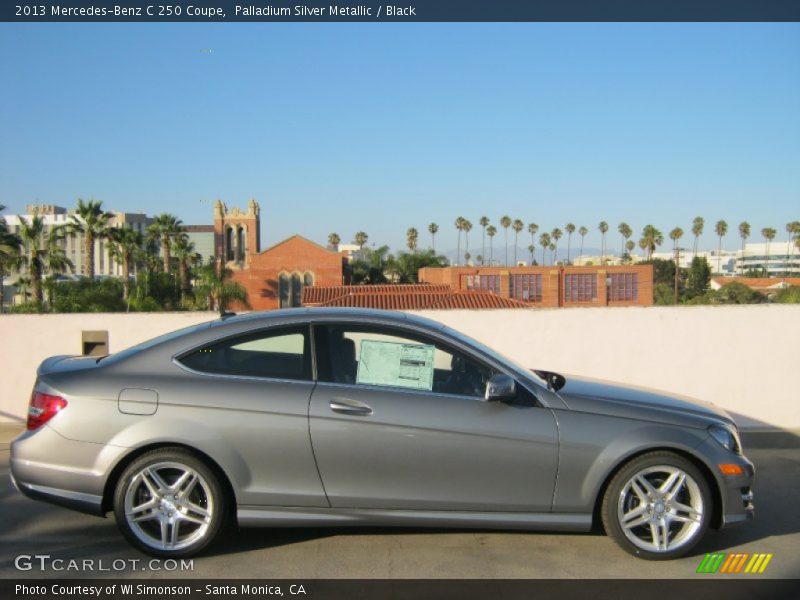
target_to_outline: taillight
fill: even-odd
[[[39,428],[67,406],[67,402],[64,398],[39,392],[34,390],[32,394],[28,412],[27,429],[32,430]]]

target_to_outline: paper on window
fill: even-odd
[[[435,346],[431,345],[369,340],[362,340],[356,381],[360,384],[380,385],[419,389],[432,390],[433,384]]]

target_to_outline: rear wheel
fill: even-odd
[[[131,544],[149,554],[165,557],[187,557],[195,554],[207,546],[220,532],[227,509],[225,494],[215,474],[205,463],[189,451],[179,448],[165,448],[146,453],[132,462],[123,473],[118,482],[115,495],[114,508],[117,523],[122,533]]]
[[[675,453],[658,451],[646,454],[633,459],[620,470],[610,482],[603,500],[602,516],[605,529],[623,549],[639,557],[654,560],[670,559],[685,555],[700,540],[708,529],[712,508],[710,488],[703,473],[690,461]]]

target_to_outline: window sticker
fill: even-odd
[[[361,384],[401,387],[415,389],[432,390],[433,384],[435,346],[431,345],[370,340],[362,340],[361,344],[356,383]]]

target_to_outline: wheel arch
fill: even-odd
[[[228,476],[216,460],[201,450],[188,444],[164,441],[147,444],[133,449],[117,461],[106,480],[102,494],[101,509],[104,515],[113,510],[114,494],[121,475],[132,462],[141,456],[154,450],[169,448],[174,448],[188,451],[206,464],[216,475],[230,502],[228,502],[229,520],[235,520],[237,501],[235,490]]]
[[[640,449],[621,458],[608,472],[602,482],[596,494],[593,506],[592,515],[593,528],[602,527],[601,511],[604,497],[610,483],[616,474],[629,463],[640,456],[654,452],[669,452],[685,458],[694,464],[705,477],[711,491],[712,499],[712,511],[710,523],[712,528],[718,529],[722,526],[723,504],[723,498],[718,481],[709,465],[697,455],[683,448],[665,445],[661,445]]]

